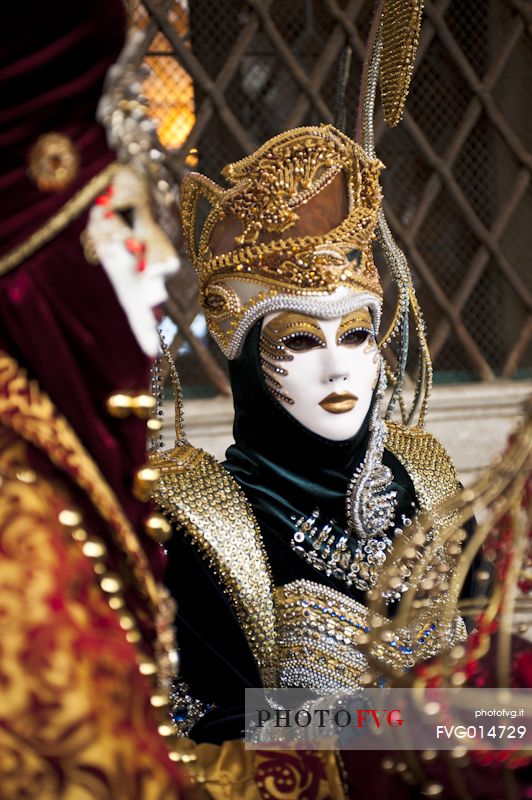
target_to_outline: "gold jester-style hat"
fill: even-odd
[[[206,177],[193,172],[184,178],[181,189],[181,215],[186,244],[200,283],[200,297],[209,330],[228,359],[237,357],[247,333],[257,320],[271,312],[292,310],[323,318],[334,318],[365,306],[370,307],[376,332],[380,321],[382,290],[372,254],[372,243],[381,202],[381,192],[378,180],[382,165],[380,161],[368,157],[360,146],[331,125],[290,130],[269,140],[253,154],[224,168],[222,174],[232,187],[225,190]]]

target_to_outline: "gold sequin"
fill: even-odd
[[[392,452],[406,469],[414,485],[420,509],[424,511],[430,510],[457,491],[459,486],[455,467],[443,445],[432,435],[418,428],[410,428],[391,422],[387,422],[387,434],[385,448]]]
[[[381,25],[382,47],[380,74],[381,95],[385,122],[392,127],[397,125],[400,120],[408,91],[416,54],[421,26],[422,6],[421,0],[385,0],[383,9]]]

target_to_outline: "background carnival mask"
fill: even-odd
[[[155,325],[160,306],[167,298],[165,280],[179,268],[179,259],[169,239],[154,219],[150,206],[148,189],[144,180],[129,167],[121,166],[116,170],[113,181],[107,192],[99,197],[91,210],[84,240],[86,258],[101,263],[113,287],[138,342],[145,354],[153,358],[158,352],[159,340]]]

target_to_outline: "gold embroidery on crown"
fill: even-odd
[[[310,299],[328,297],[341,287],[371,294],[377,306],[383,294],[371,249],[381,201],[381,192],[378,180],[382,165],[380,161],[369,158],[357,144],[330,125],[293,129],[273,138],[252,155],[225,167],[222,173],[233,186],[225,191],[206,177],[193,173],[184,178],[181,190],[181,212],[184,236],[191,259],[200,279],[200,294],[209,330],[229,358],[235,356],[235,334],[242,338],[257,317],[252,309],[275,311],[275,298],[291,296]],[[347,215],[337,226],[322,234],[297,236],[260,242],[260,234],[284,233],[298,221],[298,210],[316,196],[340,173],[344,174],[348,205]],[[235,233],[231,250],[216,254],[211,250],[211,238],[218,225],[229,216],[242,224],[242,234]],[[201,200],[208,201],[210,209],[198,239],[196,233]],[[349,260],[353,250],[358,252],[357,260]],[[343,308],[338,316],[351,309]]]
[[[223,211],[241,218],[244,226],[243,234],[235,239],[238,244],[254,244],[261,230],[282,232],[296,223],[298,217],[293,209],[303,204],[324,188],[342,168],[349,170],[351,166],[347,148],[341,153],[332,141],[322,140],[320,148],[316,146],[315,137],[294,138],[292,131],[279,137],[272,143],[268,143],[253,155],[234,164],[227,165],[221,174],[236,188],[228,191],[223,202]],[[258,171],[260,180],[256,180]]]

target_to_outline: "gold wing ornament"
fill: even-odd
[[[512,654],[514,645],[519,646],[520,637],[527,636],[532,616],[532,527],[531,522],[532,404],[526,418],[511,437],[508,448],[471,486],[448,497],[441,504],[417,518],[395,543],[387,568],[381,573],[379,581],[368,597],[371,611],[385,615],[381,592],[405,568],[410,569],[409,587],[393,619],[387,619],[384,630],[391,632],[408,625],[428,606],[438,605],[441,623],[445,626],[456,613],[457,599],[473,564],[479,565],[474,576],[476,587],[473,597],[457,602],[462,615],[471,619],[475,629],[464,647],[455,648],[444,658],[436,658],[409,676],[392,676],[403,684],[426,683],[436,678],[439,686],[456,686],[464,682],[480,659],[489,656],[491,678],[496,686],[510,686],[514,680]],[[476,530],[467,542],[464,524],[474,516],[477,520]]]

